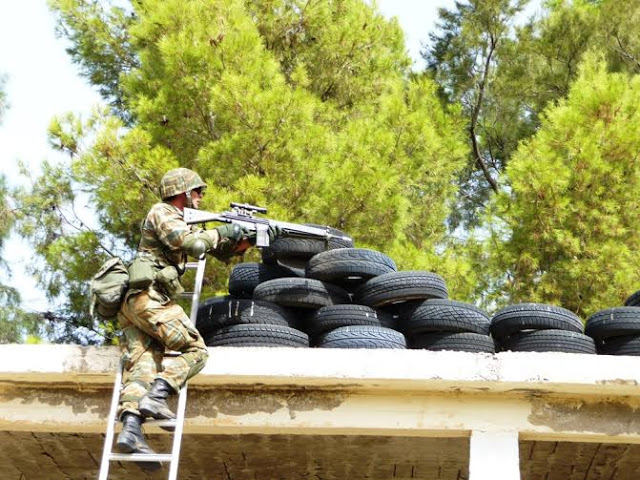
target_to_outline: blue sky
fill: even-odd
[[[31,172],[36,176],[42,160],[60,161],[61,157],[49,148],[46,133],[48,125],[53,117],[69,111],[87,115],[101,100],[95,89],[87,84],[79,75],[77,67],[73,65],[65,51],[65,41],[54,36],[55,21],[46,4],[46,0],[0,1],[0,73],[8,76],[6,90],[10,107],[6,112],[0,125],[0,171],[6,175],[12,185],[26,183],[18,174],[17,167],[19,159],[27,164]],[[385,16],[397,16],[404,31],[409,54],[419,65],[421,42],[427,40],[428,32],[432,30],[436,19],[438,7],[453,8],[454,0],[378,0],[378,7]],[[34,279],[26,273],[27,267],[33,262],[32,251],[15,235],[5,246],[3,257],[8,260],[13,275],[9,279],[4,271],[0,273],[0,281],[10,284],[20,289],[23,299],[23,306],[28,309],[42,311],[52,307],[38,290]]]

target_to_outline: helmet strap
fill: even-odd
[[[192,190],[188,190],[185,192],[186,198],[186,206],[189,208],[193,208],[193,204],[191,194]]]

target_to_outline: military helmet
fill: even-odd
[[[197,173],[189,169],[180,167],[182,168],[173,169],[165,173],[160,182],[159,192],[162,200],[165,200],[178,194],[188,192],[197,188],[206,188],[206,184]]]

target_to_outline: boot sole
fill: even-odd
[[[159,413],[153,410],[151,410],[144,408],[139,408],[139,412],[145,417],[148,418],[152,418],[158,420],[173,420],[177,419],[175,415],[171,416],[166,416]]]
[[[140,469],[146,472],[154,472],[159,470],[162,469],[162,464],[158,462],[134,462]]]
[[[133,453],[134,453],[135,449],[128,444],[117,442],[116,445],[119,451],[119,452],[128,454]]]
[[[162,469],[162,463],[158,462],[133,462],[141,469],[146,472],[152,472]],[[136,453],[143,453],[136,451],[136,449],[127,444],[123,443],[117,443],[116,445],[118,449],[121,453],[129,454]]]

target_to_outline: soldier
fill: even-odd
[[[179,277],[184,273],[187,255],[197,257],[206,251],[220,258],[228,258],[236,252],[248,232],[236,225],[226,224],[210,230],[203,230],[185,223],[182,212],[185,207],[198,208],[206,186],[198,174],[186,168],[177,168],[167,172],[160,181],[160,195],[163,201],[154,205],[149,212],[142,226],[142,235],[136,257],[129,268],[130,286],[118,314],[119,325],[123,333],[124,379],[118,414],[124,426],[117,439],[118,450],[127,453],[154,453],[147,443],[141,429],[144,418],[172,419],[176,416],[167,406],[166,400],[169,395],[176,393],[186,381],[202,370],[208,358],[208,352],[203,339],[181,307],[173,300],[183,291]],[[181,353],[163,370],[162,361],[164,352],[167,348]],[[156,462],[144,462],[139,465],[146,470],[156,470],[162,466]],[[275,232],[269,233],[275,238]]]

